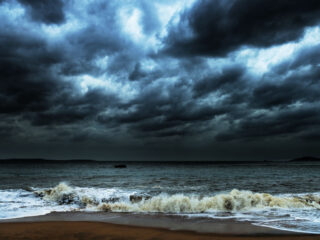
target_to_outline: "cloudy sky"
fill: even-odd
[[[110,160],[248,160],[283,159],[306,155],[320,156],[320,0],[314,0],[152,0],[0,0],[0,158],[19,157],[39,157],[63,159],[74,158],[84,158]]]

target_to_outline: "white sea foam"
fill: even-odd
[[[46,203],[41,199],[35,197],[34,193],[25,190],[19,189],[21,190],[0,190],[0,219],[8,219],[24,217],[31,216],[43,215],[49,213],[53,211],[69,211],[71,208],[71,206],[60,206],[53,203]]]
[[[73,188],[64,183],[62,183],[51,189],[36,191],[37,195],[48,201],[54,201],[60,204],[78,204],[81,206],[95,206],[98,210],[122,212],[149,212],[172,213],[200,213],[220,211],[225,211],[236,212],[276,208],[283,209],[320,209],[320,196],[311,194],[292,196],[287,195],[281,196],[276,196],[265,193],[254,193],[250,191],[241,191],[235,189],[227,193],[222,193],[211,196],[204,196],[177,194],[171,195],[165,194],[161,194],[153,197],[140,194],[135,195],[135,192],[125,192],[121,193],[103,189],[93,191],[90,189],[85,189]]]
[[[320,193],[292,195],[294,194],[277,195],[273,195],[265,193],[256,193],[249,191],[235,189],[229,192],[212,194],[207,196],[197,195],[173,194],[169,195],[164,193],[153,196],[137,191],[113,188],[112,189],[98,188],[87,188],[73,187],[65,183],[61,183],[55,187],[47,189],[34,189],[33,191],[17,190],[0,190],[0,219],[44,214],[53,211],[99,211],[122,212],[149,213],[183,214],[192,217],[229,218],[234,218],[240,221],[251,221],[258,225],[297,231],[312,232],[320,233]],[[319,230],[315,230],[317,225]]]

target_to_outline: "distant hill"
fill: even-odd
[[[39,158],[37,159],[25,158],[27,159],[19,158],[13,158],[11,159],[0,159],[0,164],[56,164],[75,164],[79,163],[88,164],[105,164],[116,163],[119,165],[127,163],[134,164],[136,163],[141,164],[179,164],[184,165],[201,164],[224,165],[245,164],[257,164],[274,163],[278,163],[277,161],[273,162],[274,161],[102,161],[82,159],[57,160],[49,159],[43,159]]]
[[[60,163],[58,164],[69,163],[100,163],[100,161],[90,160],[82,159],[64,160],[58,160],[40,159],[24,159],[21,158],[17,159],[0,159],[0,164],[22,164],[26,163],[35,164],[53,164]]]
[[[75,164],[79,163],[86,164],[126,164],[128,163],[133,164],[137,163],[138,164],[172,164],[191,165],[196,164],[225,165],[239,165],[243,164],[245,165],[250,164],[251,165],[258,164],[281,164],[291,162],[320,162],[320,158],[308,156],[297,158],[287,161],[273,161],[269,160],[261,161],[102,161],[86,159],[73,159],[63,160],[45,159],[39,158],[35,159],[29,158],[24,158],[0,159],[0,164]]]
[[[320,158],[308,156],[303,157],[297,158],[290,160],[290,162],[320,162]]]

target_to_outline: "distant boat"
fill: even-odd
[[[124,168],[128,167],[124,164],[120,164],[118,165],[114,165],[114,168]]]

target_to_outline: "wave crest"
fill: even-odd
[[[128,194],[127,197],[108,196],[100,197],[104,194],[98,196],[90,195],[86,195],[85,191],[80,192],[79,189],[73,188],[65,183],[61,183],[52,189],[43,190],[35,192],[36,196],[43,198],[44,200],[56,202],[60,204],[77,204],[81,207],[86,207],[100,211],[125,212],[147,212],[174,213],[202,213],[218,211],[230,211],[235,212],[239,211],[258,210],[269,208],[311,208],[320,209],[320,197],[316,195],[286,196],[277,196],[265,193],[256,193],[249,191],[235,189],[228,193],[223,193],[212,196],[207,196],[203,197],[195,195],[189,196],[182,194],[176,194],[172,195],[162,194],[153,197],[146,195],[132,195]]]

